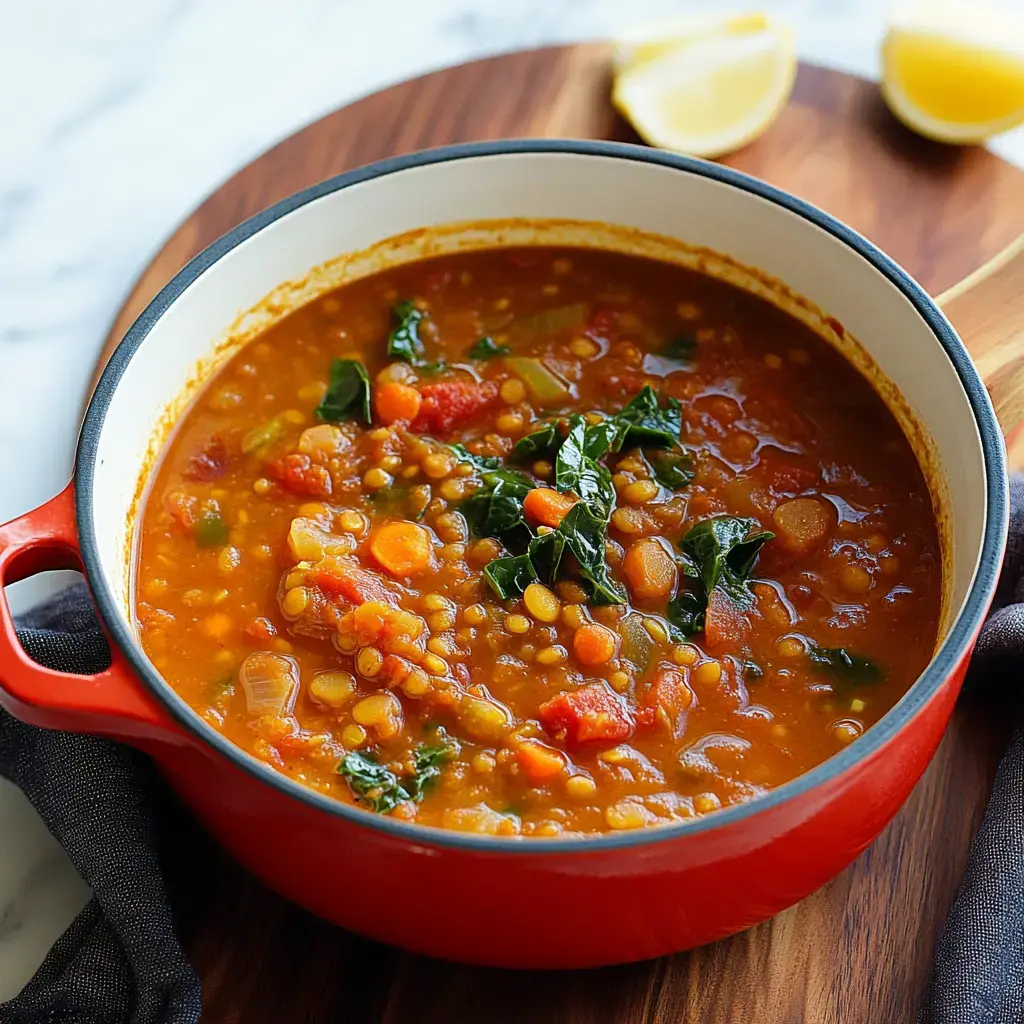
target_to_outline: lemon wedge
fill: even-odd
[[[759,14],[726,19],[688,20],[689,28],[682,32],[682,23],[662,38],[635,36],[616,45],[616,62],[619,69],[613,85],[612,100],[646,142],[665,149],[710,158],[738,149],[763,133],[783,109],[792,90],[797,67],[792,33]]]
[[[740,35],[763,30],[769,27],[768,17],[759,11],[725,16],[711,12],[695,12],[643,25],[623,32],[614,41],[613,63],[616,72],[621,72],[653,58],[658,57],[700,38],[724,35]]]
[[[1019,17],[996,5],[931,3],[907,5],[895,13],[882,46],[882,92],[891,110],[910,128],[930,138],[947,143],[977,143],[1024,122],[1024,28]]]

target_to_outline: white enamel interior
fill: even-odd
[[[830,234],[797,214],[742,189],[675,168],[604,155],[545,152],[473,156],[404,169],[330,193],[289,213],[247,239],[210,267],[173,302],[139,347],[112,396],[98,443],[92,496],[99,562],[128,622],[129,576],[126,554],[138,479],[162,413],[172,404],[225,330],[283,282],[302,280],[318,264],[414,229],[468,221],[514,218],[554,218],[601,222],[669,236],[728,255],[777,279],[845,325],[896,387],[932,442],[948,496],[949,548],[945,627],[949,627],[969,591],[981,551],[986,517],[985,470],[975,418],[951,361],[912,303],[872,264]]]

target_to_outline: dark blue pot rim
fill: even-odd
[[[995,590],[1006,540],[1008,509],[1008,487],[1003,439],[989,397],[962,341],[930,296],[894,261],[855,231],[816,207],[762,181],[721,165],[634,145],[576,140],[514,140],[455,145],[384,160],[321,182],[279,202],[234,228],[194,258],[162,289],[131,326],[104,369],[85,416],[77,450],[75,492],[82,558],[94,598],[110,633],[147,689],[165,706],[178,723],[256,779],[317,810],[413,844],[520,855],[593,852],[665,842],[725,828],[799,798],[877,752],[935,695],[966,655]],[[983,546],[971,593],[936,656],[901,701],[857,741],[818,766],[758,798],[688,822],[584,838],[519,839],[477,836],[403,822],[358,809],[295,782],[244,752],[198,716],[155,670],[125,622],[98,561],[92,498],[98,441],[111,398],[131,359],[159,319],[190,284],[227,253],[270,224],[311,201],[356,184],[408,169],[476,157],[551,153],[603,157],[654,164],[721,182],[772,202],[823,229],[869,262],[906,296],[929,327],[952,362],[971,405],[980,434],[987,481],[987,520]]]

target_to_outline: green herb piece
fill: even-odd
[[[584,324],[589,316],[589,306],[585,303],[575,303],[558,307],[554,307],[521,317],[514,321],[510,329],[518,338],[531,339],[548,336]]]
[[[492,560],[484,569],[484,577],[498,596],[505,600],[520,596],[531,582],[538,578],[529,553],[516,556],[509,556]]]
[[[354,750],[347,754],[338,767],[339,774],[346,778],[353,793],[360,802],[365,804],[372,810],[379,813],[386,813],[390,811],[409,796],[394,772],[377,762],[372,756]]]
[[[693,459],[688,453],[658,451],[648,458],[656,480],[663,486],[674,491],[682,489],[691,483],[695,475]]]
[[[558,451],[555,466],[555,486],[560,492],[573,491],[585,502],[596,517],[602,520],[608,520],[615,497],[610,471],[586,454],[586,421],[582,416],[576,415],[570,418],[570,431]]]
[[[441,775],[441,766],[457,752],[458,746],[453,742],[447,741],[434,746],[420,745],[413,755],[413,774],[400,779],[394,772],[382,765],[371,755],[355,751],[349,752],[338,766],[338,773],[346,778],[353,793],[359,801],[378,813],[387,813],[404,800],[420,801],[429,785]]]
[[[668,398],[664,409],[659,406],[657,394],[650,385],[646,385],[613,419],[617,429],[617,435],[611,449],[618,452],[627,447],[641,447],[645,446],[671,448],[678,444],[682,426],[682,414],[679,402],[673,398]]]
[[[236,674],[226,674],[209,682],[206,689],[206,697],[208,701],[212,703],[217,701],[233,690],[236,679]]]
[[[812,644],[808,650],[808,656],[816,668],[834,676],[840,684],[853,685],[879,682],[882,678],[883,674],[877,664],[863,656],[852,653],[843,648],[827,648]]]
[[[411,778],[403,780],[402,788],[407,792],[409,799],[419,802],[426,790],[441,775],[441,767],[458,752],[458,744],[453,741],[446,741],[433,745],[419,745],[413,756],[414,771]],[[444,730],[438,730],[442,737]]]
[[[661,352],[662,357],[683,361],[691,360],[695,352],[697,345],[695,338],[687,334],[679,334],[669,341]]]
[[[531,540],[528,549],[528,553],[538,580],[550,585],[556,581],[565,545],[565,536],[556,530],[548,533],[540,534]]]
[[[763,669],[755,662],[751,660],[746,660],[741,663],[741,668],[744,679],[751,680],[758,680],[762,678],[764,674]]]
[[[563,438],[557,421],[546,424],[521,438],[516,444],[513,450],[513,457],[516,461],[521,462],[547,456],[555,452],[562,442]]]
[[[767,531],[756,532],[760,525],[757,520],[723,515],[704,520],[691,528],[682,540],[682,548],[695,564],[706,593],[710,594],[715,588],[720,588],[740,607],[749,608],[754,600],[748,586],[748,579],[761,547],[775,535]]]
[[[406,300],[396,304],[391,311],[396,325],[390,332],[388,346],[388,356],[393,359],[400,359],[414,365],[423,363],[424,347],[419,332],[420,325],[425,318],[425,314],[417,308],[412,300]]]
[[[766,531],[755,532],[760,525],[756,520],[729,516],[716,516],[698,523],[683,537],[680,564],[682,577],[679,589],[668,605],[667,619],[683,637],[700,632],[704,627],[709,595],[717,588],[741,609],[750,609],[754,599],[749,587],[749,578],[761,547],[775,535]]]
[[[219,512],[207,511],[194,525],[194,537],[198,546],[204,548],[223,547],[229,540],[229,529]]]
[[[280,438],[284,432],[286,425],[282,416],[275,416],[262,425],[251,430],[244,435],[241,444],[242,453],[248,454],[262,449]]]
[[[510,369],[520,378],[530,391],[537,402],[542,404],[553,403],[560,403],[571,397],[571,386],[547,367],[540,359],[534,357],[510,356],[505,360]]]
[[[477,341],[467,352],[468,358],[484,360],[508,354],[512,351],[509,346],[497,344],[490,336],[484,336]]]
[[[587,427],[584,435],[583,450],[588,457],[596,461],[614,446],[620,430],[613,418],[609,418]]]
[[[494,537],[500,539],[510,548],[524,548],[534,534],[526,521],[523,505],[526,494],[535,486],[527,476],[512,470],[500,468],[483,470],[481,474],[482,486],[459,506],[472,532],[476,537]]]
[[[589,586],[592,603],[600,605],[625,603],[626,595],[621,585],[609,577],[605,554],[605,546],[607,523],[593,516],[583,502],[579,502],[564,517],[557,531],[564,539],[565,548],[576,558],[580,575]]]
[[[364,365],[357,360],[345,359],[334,359],[331,364],[328,390],[314,412],[318,419],[329,422],[336,422],[349,418],[357,419],[368,425],[372,422],[370,380]]]
[[[455,443],[448,446],[461,462],[465,462],[482,472],[502,469],[502,461],[496,457],[475,455],[466,449],[462,444]]]

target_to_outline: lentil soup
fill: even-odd
[[[827,759],[883,716],[918,677],[934,651],[940,608],[940,546],[928,488],[907,439],[869,383],[809,328],[764,300],[694,271],[648,259],[592,250],[524,247],[450,254],[398,267],[343,286],[290,314],[234,355],[183,417],[156,468],[144,503],[135,571],[135,612],[142,645],[158,670],[204,719],[251,754],[310,787],[378,813],[460,830],[522,836],[584,834],[672,823],[755,797]]]

